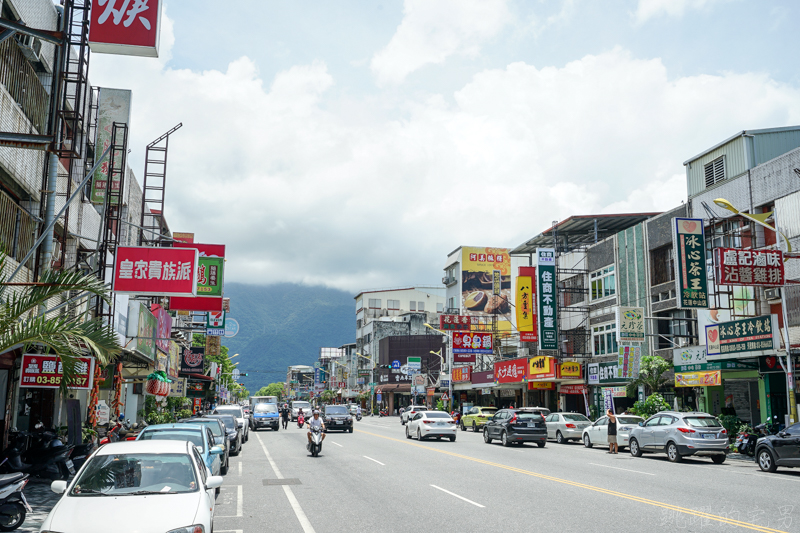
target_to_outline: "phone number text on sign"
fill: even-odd
[[[453,332],[453,353],[467,353],[490,354],[493,352],[492,333],[463,333]]]
[[[20,387],[47,388],[59,388],[63,377],[63,363],[57,356],[34,354],[23,355]],[[75,380],[69,385],[69,389],[90,389],[92,385],[92,378],[94,370],[94,363],[92,358],[82,358],[77,359],[75,366]]]

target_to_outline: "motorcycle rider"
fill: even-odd
[[[358,419],[360,419],[362,416],[362,412],[360,404],[356,406],[358,407],[357,408],[356,413]]]
[[[290,410],[288,404],[289,403],[284,403],[281,409],[281,411],[282,425],[284,430],[288,428],[288,424],[290,415]]]
[[[324,441],[326,434],[324,433],[325,429],[324,421],[320,417],[320,411],[315,409],[313,412],[313,418],[307,420],[307,422],[309,429],[307,436],[310,445],[311,439],[312,434],[311,429],[315,428],[319,428],[323,431],[322,436],[322,441]]]

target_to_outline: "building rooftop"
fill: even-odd
[[[743,130],[724,140],[696,155],[688,160],[684,161],[683,166],[687,165],[726,144],[739,137],[771,133],[800,130],[800,126],[791,126],[787,127],[782,127],[770,128],[747,130]]]

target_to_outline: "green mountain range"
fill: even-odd
[[[239,333],[233,338],[223,338],[222,344],[228,347],[231,354],[241,354],[236,359],[240,371],[249,375],[239,380],[252,392],[272,382],[285,381],[288,366],[298,364],[312,365],[318,359],[320,347],[337,347],[355,340],[355,302],[352,294],[334,289],[286,283],[263,286],[234,283],[225,283],[225,296],[231,298],[231,311],[227,316],[239,322]]]

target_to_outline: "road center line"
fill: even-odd
[[[385,464],[381,462],[367,456],[363,456],[363,457],[376,463],[380,465],[385,466]]]
[[[240,461],[238,464],[238,475],[241,476],[242,474],[242,464],[244,464]]]
[[[372,433],[358,429],[359,432],[376,437],[397,442],[403,444],[413,446],[459,458],[530,476],[608,495],[674,511],[707,519],[722,523],[766,533],[786,533],[780,530],[741,521],[725,517],[644,498],[582,483],[572,481],[489,461],[484,460],[440,449],[409,441]]]
[[[333,444],[340,447],[344,447],[342,445],[335,442],[331,441],[331,444]]]
[[[588,464],[596,466],[598,466],[615,469],[636,473],[648,475],[654,475],[656,474],[639,471],[612,466],[599,464],[595,463],[588,463]]]
[[[282,487],[293,510],[304,532],[305,533],[315,533],[315,531],[291,489],[288,485],[283,485]],[[278,468],[259,435],[257,434],[257,438],[275,474],[277,479],[284,479]]]
[[[480,508],[485,508],[485,506],[477,503],[461,496],[452,492],[432,484],[430,486],[448,494]]]

